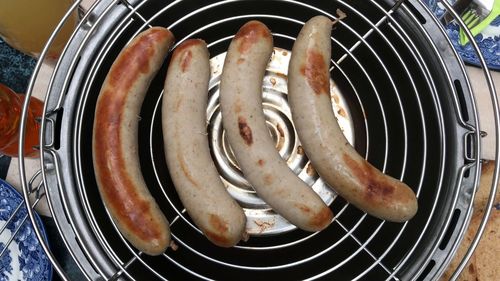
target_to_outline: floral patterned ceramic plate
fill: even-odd
[[[500,17],[497,17],[490,25],[479,34],[475,38],[478,45],[487,64],[490,69],[500,70]],[[447,34],[451,40],[454,47],[465,62],[474,65],[480,66],[480,61],[471,43],[470,42],[463,46],[459,42],[459,24],[453,21],[446,25]],[[439,19],[446,13],[444,7],[438,0],[426,0],[424,1]],[[452,4],[456,2],[456,0],[447,0]]]
[[[27,214],[27,209],[23,206],[17,213],[13,219],[0,234],[0,253],[12,235],[21,223],[20,231],[15,235],[14,240],[0,258],[0,281],[20,280],[39,281],[48,281],[52,279],[52,269],[51,264],[41,246],[37,238],[31,223],[29,219],[22,223],[23,219]],[[0,179],[0,229],[2,229],[9,218],[15,211],[17,206],[22,202],[22,197],[11,185]],[[40,218],[37,216],[38,225],[42,227],[43,234],[45,234]]]

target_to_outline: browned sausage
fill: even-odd
[[[122,234],[134,247],[149,255],[158,255],[164,252],[170,243],[169,223],[147,188],[140,169],[138,150],[138,130],[140,109],[150,83],[162,64],[174,40],[174,36],[169,30],[159,27],[154,27],[142,32],[127,45],[119,54],[106,77],[98,98],[95,113],[93,133],[93,160],[96,179],[102,199],[117,226]]]

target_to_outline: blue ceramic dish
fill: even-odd
[[[37,238],[32,225],[28,218],[22,225],[14,240],[0,259],[0,281],[20,280],[37,281],[48,281],[52,279],[52,267],[50,262],[42,248]],[[0,228],[4,225],[8,219],[14,212],[16,208],[22,201],[21,195],[8,183],[0,179]],[[4,248],[6,243],[27,214],[27,209],[23,206],[17,213],[14,218],[0,235],[0,251]],[[37,222],[44,234],[45,240],[47,239],[40,217],[36,216]]]
[[[490,25],[474,38],[476,41],[489,68],[496,70],[500,70],[500,17],[497,17]],[[466,63],[478,66],[480,66],[480,61],[475,51],[470,42],[463,46],[459,42],[459,25],[454,20],[445,27],[448,35],[454,47],[458,53]],[[424,0],[424,1],[437,18],[441,18],[445,12],[444,6],[436,0]],[[457,0],[447,0],[452,4]]]

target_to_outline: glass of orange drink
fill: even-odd
[[[0,35],[7,44],[20,51],[33,57],[38,58],[50,36],[58,24],[74,2],[74,0],[0,0]],[[47,57],[50,61],[57,59],[74,29],[78,19],[76,10],[66,22],[56,37],[48,51]]]

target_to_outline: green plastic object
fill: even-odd
[[[480,16],[475,13],[475,11],[471,9],[467,10],[462,16],[462,19],[470,31],[473,36],[474,37],[487,27],[489,26],[492,21],[496,19],[496,17],[500,15],[500,0],[495,0],[492,9],[488,15],[488,16],[481,20]],[[462,46],[468,43],[469,39],[466,34],[464,30],[460,27],[459,37],[460,43]]]

